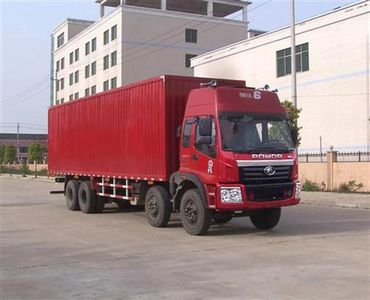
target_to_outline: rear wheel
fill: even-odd
[[[281,208],[271,208],[267,209],[263,209],[257,211],[250,217],[251,221],[256,228],[264,230],[268,230],[274,228],[278,223],[280,219],[281,213]]]
[[[149,223],[154,227],[165,227],[170,219],[171,212],[171,208],[170,197],[168,191],[164,187],[160,186],[154,186],[149,189],[146,195],[145,200],[145,211],[148,218]]]
[[[76,180],[72,180],[68,181],[65,192],[66,200],[66,204],[69,210],[74,211],[80,210],[78,198],[79,184],[80,183]]]
[[[209,212],[205,206],[199,193],[197,189],[191,189],[184,193],[181,201],[180,208],[180,214],[182,222],[184,228],[189,234],[194,235],[201,235],[206,234],[208,230],[210,225],[210,219]]]
[[[101,196],[96,196],[96,205],[95,212],[98,213],[102,213],[104,209],[105,203],[105,198]]]
[[[80,184],[78,196],[79,204],[81,211],[82,212],[87,214],[96,212],[96,204],[97,198],[94,190],[93,190],[89,181],[84,181]]]

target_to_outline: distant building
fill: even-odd
[[[96,0],[100,7],[101,17],[97,22],[81,20],[68,19],[58,25],[52,33],[52,62],[51,66],[52,82],[52,104],[58,104],[114,88],[129,83],[147,78],[164,74],[179,75],[193,75],[193,71],[190,67],[190,59],[198,55],[209,51],[244,39],[248,37],[247,19],[247,8],[250,2],[234,0],[102,0]],[[235,19],[224,19],[230,15],[234,15]],[[112,10],[106,15],[106,9]]]
[[[300,123],[302,127],[302,141],[300,149],[300,153],[320,151],[320,136],[322,140],[323,150],[327,150],[332,146],[337,150],[347,151],[370,150],[370,44],[369,40],[370,28],[370,0],[358,2],[300,22],[296,26],[296,45],[298,97],[298,107],[302,109]],[[192,64],[195,76],[217,77],[246,80],[248,86],[263,87],[267,84],[273,89],[278,89],[278,94],[281,100],[291,100],[291,49],[290,28],[286,27],[209,52],[192,59]]]
[[[28,152],[29,148],[33,143],[37,143],[41,145],[47,149],[47,143],[48,135],[46,134],[19,134],[19,152],[21,160],[24,162],[28,160]],[[17,134],[15,133],[0,133],[0,145],[12,145],[17,148],[18,143],[17,140]]]

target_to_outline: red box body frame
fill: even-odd
[[[200,83],[209,81],[209,78],[201,78],[164,75],[103,93],[58,105],[50,108],[48,114],[48,139],[49,175],[70,175],[126,178],[144,180],[167,181],[173,172],[177,171],[179,167],[179,139],[177,135],[177,129],[182,123],[188,94],[192,89],[199,88]],[[243,86],[244,81],[220,80],[219,85]]]

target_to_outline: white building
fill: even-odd
[[[195,56],[231,43],[247,38],[247,6],[251,3],[235,0],[97,0],[101,10],[101,18],[96,22],[70,19],[66,20],[56,27],[52,34],[52,67],[53,81],[51,95],[53,105],[82,97],[113,88],[139,80],[164,74],[179,75],[194,75],[190,65],[190,59]],[[229,14],[234,14],[237,20],[224,18]],[[105,9],[111,9],[109,13],[105,15]]]
[[[316,152],[320,150],[320,135],[322,138],[324,152],[332,145],[337,150],[370,150],[370,108],[369,91],[370,81],[369,74],[370,66],[369,51],[370,16],[369,12],[370,3],[368,0],[355,3],[298,23],[296,27],[298,102],[298,107],[302,109],[300,123],[303,127],[302,133],[301,153],[310,152]],[[209,52],[192,59],[192,64],[195,76],[216,77],[245,80],[249,86],[262,87],[268,84],[274,89],[278,88],[280,100],[291,100],[291,49],[290,28],[286,27]]]

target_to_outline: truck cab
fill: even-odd
[[[174,197],[174,207],[180,211],[184,227],[190,234],[199,234],[203,230],[207,230],[209,225],[202,219],[209,219],[217,223],[223,223],[236,216],[250,215],[253,224],[258,228],[269,229],[277,225],[280,218],[281,207],[299,204],[301,187],[298,179],[297,160],[294,145],[294,135],[288,125],[286,112],[281,105],[276,93],[252,88],[211,86],[206,88],[192,90],[187,101],[180,140],[180,170],[173,175],[172,190]]]

